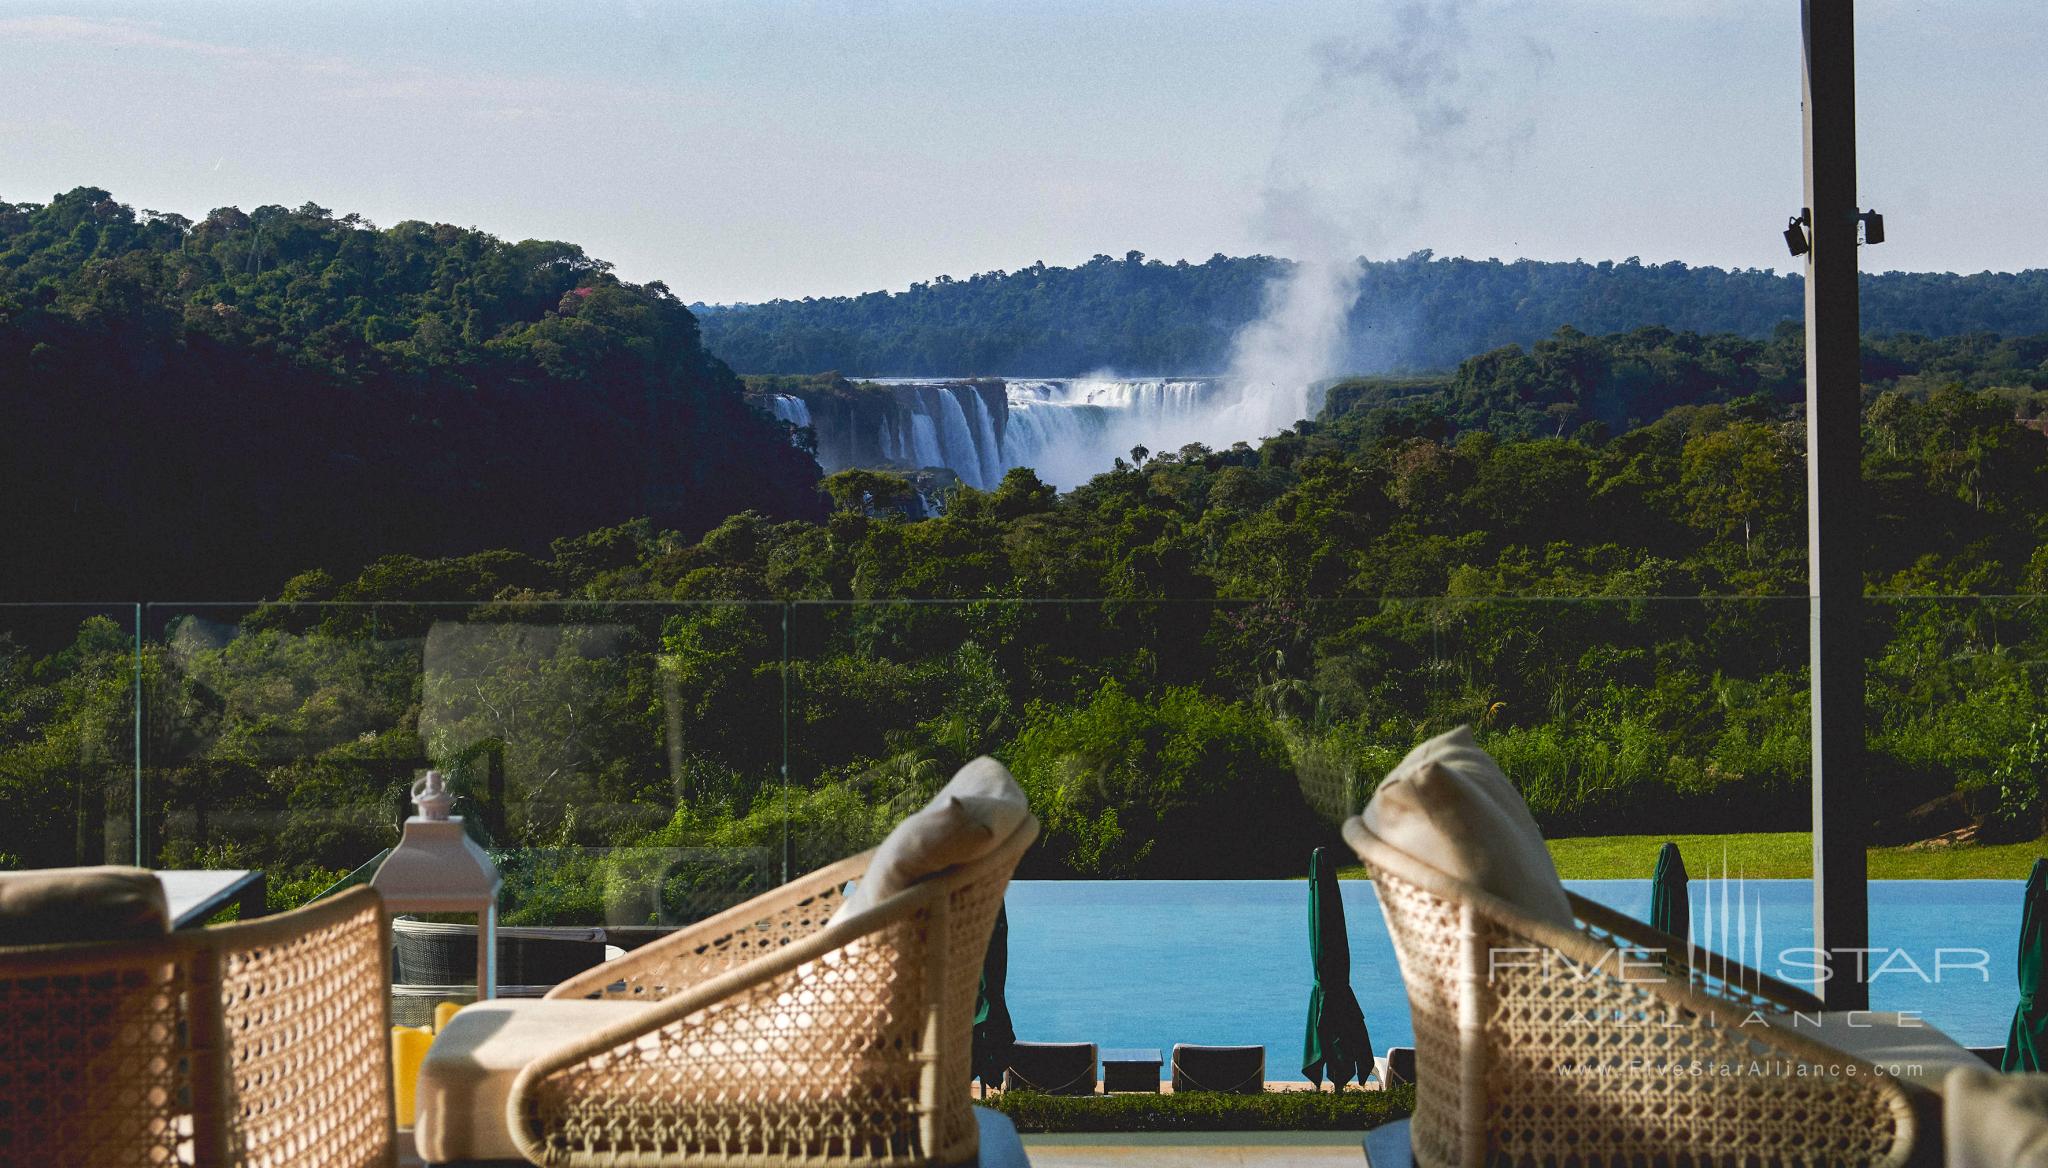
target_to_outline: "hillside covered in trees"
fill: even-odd
[[[1402,433],[1442,435],[1481,429],[1501,439],[1576,436],[1596,445],[1652,422],[1681,406],[1732,405],[1744,411],[1797,417],[1803,412],[1805,385],[1803,334],[1789,322],[1765,340],[1730,334],[1701,335],[1655,326],[1595,337],[1568,326],[1527,348],[1513,344],[1470,357],[1445,374],[1347,378],[1326,388],[1322,419],[1352,416],[1367,435]],[[1901,402],[1920,401],[1946,388],[1988,392],[1980,407],[2030,424],[2040,416],[2048,387],[2048,334],[2018,337],[1973,332],[1942,337],[1902,333],[1865,337],[1860,358],[1864,396],[1881,424]]]
[[[314,206],[216,210],[200,221],[130,209],[101,190],[81,187],[42,205],[0,203],[0,490],[11,515],[0,597],[14,600],[149,595],[251,597],[274,587],[279,572],[326,565],[341,570],[396,551],[431,556],[495,547],[540,550],[554,537],[640,514],[691,535],[746,507],[781,516],[813,515],[815,464],[742,403],[739,380],[702,348],[693,316],[663,285],[626,285],[571,243],[501,240],[476,231],[410,220],[385,229]]]
[[[259,866],[310,889],[389,844],[404,782],[430,763],[455,771],[477,829],[507,852],[515,922],[681,920],[799,869],[869,846],[968,757],[991,751],[1014,767],[1048,829],[1026,866],[1032,876],[1271,876],[1291,873],[1412,743],[1463,721],[1475,725],[1551,834],[1800,829],[1808,792],[1802,433],[1790,390],[1795,343],[1644,330],[1605,338],[1575,334],[1470,360],[1437,387],[1371,382],[1340,386],[1325,417],[1258,445],[1147,454],[1062,495],[1019,468],[990,491],[959,488],[941,515],[911,519],[892,475],[855,469],[824,481],[833,510],[820,521],[740,511],[694,540],[640,519],[558,539],[541,555],[510,549],[435,559],[389,554],[354,572],[310,571],[272,586],[278,601],[237,611],[152,609],[138,662],[117,620],[88,619],[69,642],[0,650],[0,797],[18,811],[0,835],[0,858],[47,863],[83,856],[126,814],[128,710],[143,710],[145,847],[165,863]],[[1872,810],[1882,841],[1918,839],[1973,821],[2013,839],[2040,834],[2048,746],[2048,439],[2040,432],[2042,338],[1873,341],[1865,416]],[[1704,376],[1709,390],[1644,424],[1609,433],[1599,416],[1620,381],[1653,402]]]
[[[1227,368],[1231,337],[1259,312],[1267,286],[1290,262],[1266,256],[1214,257],[1203,263],[1164,263],[1131,251],[1120,260],[1104,254],[1073,268],[1034,266],[916,283],[904,291],[699,309],[708,348],[741,373],[808,373],[830,369],[852,376],[1074,376],[1107,369],[1129,376],[1214,374]],[[1726,270],[1680,263],[1499,261],[1436,257],[1423,251],[1402,259],[1366,261],[1340,367],[1355,372],[1449,369],[1472,354],[1509,344],[1530,345],[1567,325],[1596,335],[1649,326],[1764,338],[1802,313],[1802,278],[1763,270]],[[1968,275],[1890,272],[1863,276],[1863,322],[1871,335],[1906,332],[1937,336],[1984,330],[2007,335],[2048,333],[2048,271]]]
[[[383,231],[315,207],[217,211],[201,222],[138,213],[85,189],[42,206],[0,210],[0,484],[19,518],[3,579],[9,591],[158,601],[144,610],[0,612],[0,867],[113,860],[267,870],[286,899],[315,892],[391,843],[408,781],[428,764],[455,772],[473,828],[505,854],[512,922],[686,920],[796,870],[869,846],[968,757],[991,751],[1013,766],[1048,829],[1026,866],[1034,876],[1288,875],[1420,737],[1471,722],[1552,834],[1801,828],[1808,768],[1801,349],[1797,332],[1561,331],[1445,363],[1446,373],[1332,385],[1320,417],[1254,444],[1144,452],[1062,494],[1022,467],[927,514],[902,476],[860,468],[819,480],[800,431],[754,411],[666,288],[623,284],[577,249],[410,222]],[[1882,840],[1920,839],[1968,821],[2015,839],[2040,835],[2048,760],[2048,336],[1933,329],[1866,339],[1864,463],[1872,809]],[[161,603],[172,588],[269,598],[236,609]]]

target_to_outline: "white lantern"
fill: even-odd
[[[412,786],[412,799],[419,813],[406,820],[400,842],[372,876],[371,885],[382,895],[387,913],[438,912],[473,913],[478,917],[477,1000],[496,996],[496,909],[502,878],[488,854],[465,834],[462,818],[447,814],[454,800],[439,772],[430,770]]]

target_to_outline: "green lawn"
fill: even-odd
[[[1812,875],[1810,835],[1806,832],[1659,836],[1655,835],[1582,837],[1548,841],[1560,873],[1565,879],[1649,878],[1662,842],[1677,842],[1690,876],[1697,878],[1722,873],[1759,878],[1800,878]],[[1869,874],[1874,879],[1951,879],[1972,878],[2025,879],[2037,857],[2048,856],[2048,838],[2036,842],[1999,845],[1958,845],[1935,848],[1880,847],[1868,850]],[[1340,873],[1353,879],[1363,876],[1363,868],[1351,867]]]

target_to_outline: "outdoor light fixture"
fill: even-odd
[[[401,840],[371,878],[371,885],[383,896],[385,912],[448,912],[476,914],[479,924],[477,986],[478,1001],[496,996],[496,908],[502,876],[486,852],[465,834],[462,817],[448,815],[454,799],[439,771],[430,770],[412,786],[411,796],[418,813],[405,821]]]
[[[1811,222],[1810,211],[1803,208],[1799,215],[1789,218],[1783,235],[1790,254],[1795,257],[1806,255],[1811,249],[1811,240],[1808,228]],[[1885,241],[1884,223],[1882,214],[1874,210],[1858,212],[1856,217],[1862,228],[1860,244],[1879,244]]]
[[[1805,227],[1809,220],[1809,212],[1803,208],[1801,214],[1788,219],[1788,224],[1783,235],[1791,255],[1795,257],[1805,255],[1810,249],[1810,242]]]

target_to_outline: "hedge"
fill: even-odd
[[[1383,1091],[1348,1090],[1341,1092],[1284,1091],[1250,1095],[1197,1092],[1166,1094],[1136,1093],[1082,1096],[1061,1096],[1019,1090],[993,1094],[977,1102],[1007,1115],[1024,1133],[1270,1131],[1363,1131],[1411,1114],[1414,1104],[1414,1087],[1402,1086]]]

